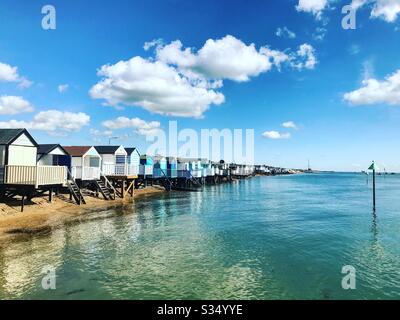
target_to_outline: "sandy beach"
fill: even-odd
[[[135,190],[134,197],[117,198],[114,200],[106,201],[101,196],[97,198],[90,196],[85,196],[86,204],[79,206],[74,203],[69,201],[68,195],[64,195],[54,196],[51,204],[46,197],[33,198],[32,202],[25,204],[24,212],[20,212],[20,201],[4,203],[0,203],[0,243],[6,240],[9,240],[16,236],[24,234],[27,235],[45,233],[54,228],[65,223],[81,217],[88,213],[121,206],[130,202],[134,199],[138,197],[164,192],[166,189],[156,186]]]

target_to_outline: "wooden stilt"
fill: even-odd
[[[122,180],[121,183],[121,197],[124,198],[125,194],[125,180]]]
[[[24,204],[26,195],[24,195],[26,194],[22,195],[21,206],[21,212],[25,211],[24,210]]]
[[[49,202],[51,203],[52,202],[53,192],[53,188],[50,188],[49,191]]]

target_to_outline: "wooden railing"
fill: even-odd
[[[36,188],[40,186],[49,185],[65,184],[67,180],[67,168],[64,166],[33,166],[11,165],[7,165],[5,168],[5,183],[7,184],[30,185],[34,185]]]
[[[102,171],[104,175],[113,176],[137,176],[139,173],[139,167],[138,165],[124,164],[103,164],[102,167]]]
[[[100,179],[100,173],[101,171],[99,167],[87,167],[75,166],[71,168],[71,173],[74,178],[75,179],[79,179],[88,181],[89,180],[95,180]]]

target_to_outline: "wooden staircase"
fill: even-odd
[[[68,169],[68,173],[67,186],[70,192],[71,198],[72,199],[73,198],[78,205],[85,204],[86,204],[86,202],[84,198],[80,188],[79,187],[69,171]]]
[[[115,200],[116,194],[118,194],[117,190],[115,189],[107,178],[102,172],[101,174],[101,178],[94,181],[98,189],[106,201],[107,200]]]
[[[164,178],[159,180],[159,184],[164,187],[166,191],[171,191],[173,186],[173,184],[172,182],[165,173],[163,169],[160,169],[162,174]]]

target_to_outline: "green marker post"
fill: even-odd
[[[368,169],[368,170],[372,170],[373,174],[373,210],[375,213],[376,207],[376,190],[375,175],[377,167],[374,161],[373,161],[371,165]]]

